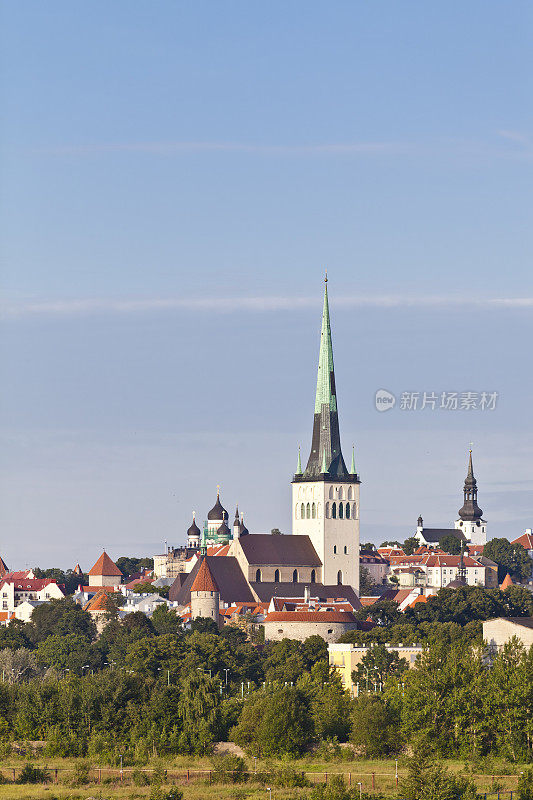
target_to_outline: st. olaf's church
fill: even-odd
[[[201,530],[194,519],[188,531],[188,549],[201,552],[190,571],[179,573],[170,589],[169,598],[184,606],[190,603],[191,587],[197,586],[209,572],[209,579],[217,588],[221,603],[269,602],[275,596],[303,597],[309,589],[314,596],[325,599],[344,598],[355,608],[359,608],[359,477],[356,471],[353,452],[350,469],[346,466],[341,447],[328,298],[326,277],[311,450],[306,467],[302,469],[300,457],[292,483],[292,535],[266,534],[250,534],[237,510],[234,522],[229,527],[229,516],[217,492],[217,500]]]

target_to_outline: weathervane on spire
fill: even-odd
[[[327,269],[326,267],[325,274],[324,282],[327,284],[328,280],[327,273]]]

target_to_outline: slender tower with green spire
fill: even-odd
[[[355,469],[355,457],[352,453],[351,470],[347,469],[342,453],[340,438],[327,282],[326,272],[324,295],[311,450],[305,469],[302,471],[300,458],[293,480],[293,534],[308,535],[322,563],[322,582],[327,585],[340,584],[348,585],[357,591],[359,586],[359,487],[360,481]]]

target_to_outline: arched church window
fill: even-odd
[[[339,502],[339,518],[342,519],[344,515],[343,512],[344,512],[343,503],[341,502]]]
[[[351,500],[353,499],[353,492],[352,487],[349,487],[348,492],[348,499]]]
[[[298,571],[296,568],[293,572],[293,579],[292,577],[293,583],[297,583],[298,581]]]
[[[336,504],[334,501],[332,504],[332,511],[331,509],[332,517],[334,520],[337,516],[337,509]]]
[[[355,501],[352,505],[352,518],[355,519],[356,519],[357,515],[356,504]]]
[[[332,487],[330,487],[329,492],[329,498],[332,499],[333,499],[334,495],[334,488]]]
[[[315,569],[312,569],[310,579],[311,583],[313,583],[313,585],[316,581],[316,573]]]
[[[345,513],[346,519],[350,519],[350,503],[347,502],[346,505],[346,515]]]
[[[328,501],[326,504],[326,518],[330,519],[330,505]]]
[[[314,502],[313,501],[312,508],[312,518],[315,519],[316,517],[316,506]]]
[[[255,579],[256,582],[261,582],[261,570],[259,569],[257,569]]]
[[[307,503],[306,511],[306,515],[307,519],[310,519],[311,515],[311,508],[309,503]]]
[[[280,573],[279,569],[276,569],[274,575],[274,582],[277,583],[280,581]]]
[[[301,518],[304,519],[305,519],[305,505],[303,502],[301,505]]]
[[[337,552],[337,548],[335,544],[333,547],[333,553],[336,554]]]
[[[340,585],[343,583],[343,577],[342,572],[343,571],[339,570],[337,576],[337,584]]]
[[[340,487],[339,492],[339,499],[344,499],[344,492],[343,487]]]

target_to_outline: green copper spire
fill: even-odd
[[[324,446],[323,453],[322,464],[321,469],[321,473],[323,474],[327,473],[328,469],[326,457],[326,449]]]
[[[351,475],[356,475],[355,458],[354,446],[352,449],[352,456],[350,472]]]
[[[337,412],[337,406],[334,383],[330,378],[334,374],[333,355],[330,321],[327,285],[327,274],[326,272],[320,348],[315,405],[315,413],[321,413],[323,404],[328,404],[331,412]]]
[[[299,475],[303,474],[302,473],[301,458],[300,450],[300,446],[298,449],[298,457],[296,474]]]

